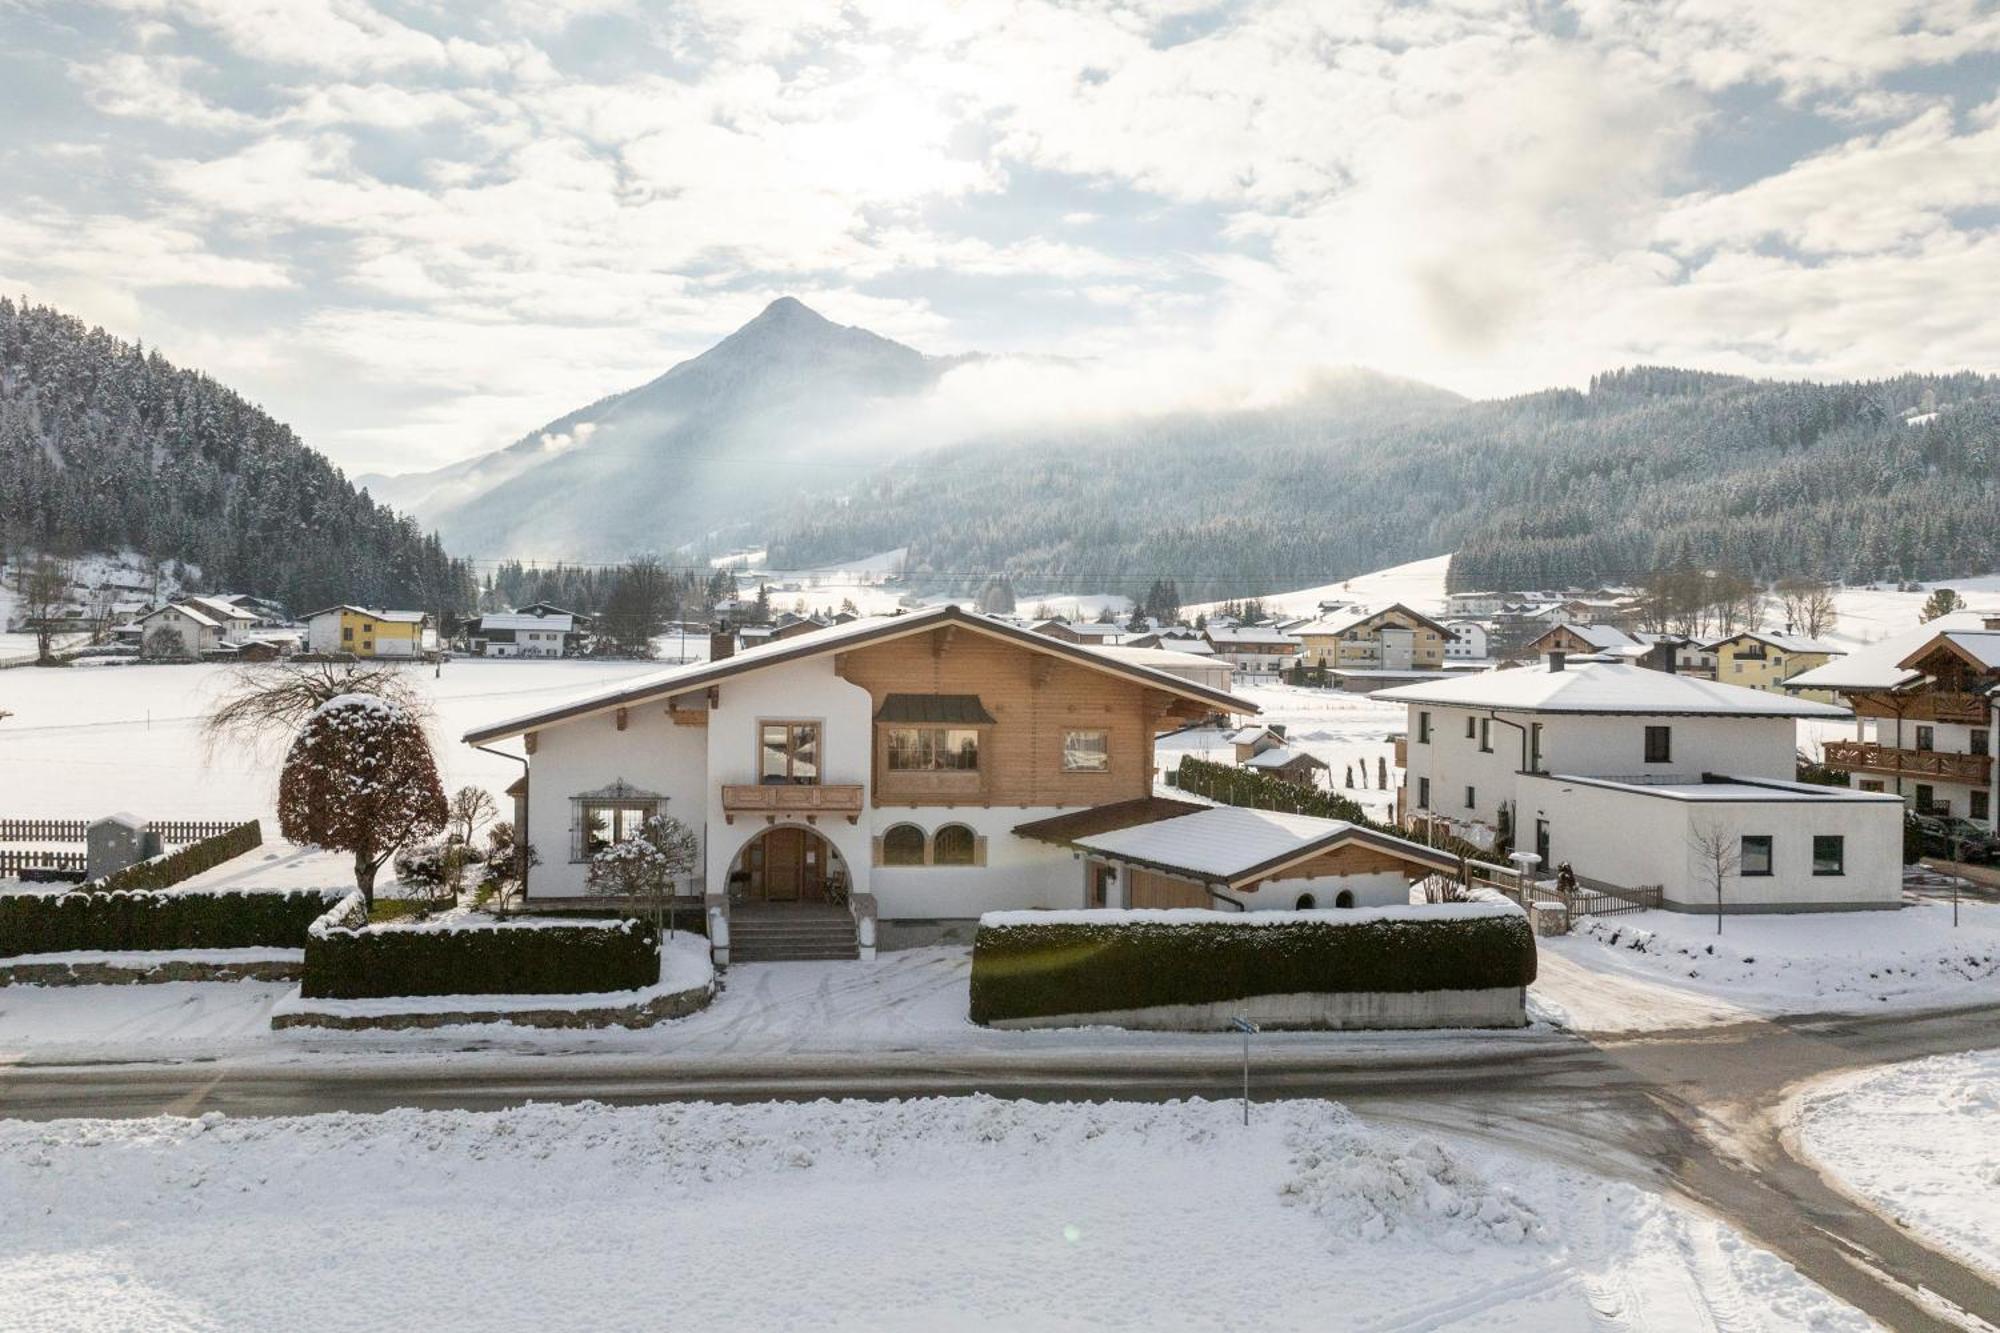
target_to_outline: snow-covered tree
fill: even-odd
[[[281,776],[278,809],[281,832],[293,843],[352,853],[356,883],[372,907],[377,871],[410,841],[436,836],[444,829],[449,810],[421,722],[399,705],[375,695],[349,694],[327,700],[308,719],[290,748]]]
[[[699,836],[686,824],[672,816],[656,815],[648,818],[634,835],[600,848],[592,857],[586,879],[593,892],[631,900],[636,908],[648,912],[657,928],[671,931],[679,883],[694,872],[700,861]]]

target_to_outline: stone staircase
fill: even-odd
[[[738,903],[731,906],[729,920],[730,963],[818,960],[855,960],[860,957],[854,918],[846,907],[815,903],[784,904]]]

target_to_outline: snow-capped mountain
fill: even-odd
[[[951,364],[862,329],[835,324],[786,296],[710,349],[638,388],[600,400],[536,429],[506,448],[432,472],[359,479],[371,494],[437,528],[449,549],[481,555],[616,559],[638,550],[666,550],[689,542],[722,543],[749,518],[786,508],[812,483],[825,481],[827,436],[861,419],[873,404],[922,392]]]

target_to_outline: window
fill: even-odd
[[[1990,732],[1986,729],[1971,729],[1968,734],[1968,754],[1985,755],[1989,753],[1990,745]]]
[[[1467,786],[1464,793],[1465,799],[1465,807],[1469,809],[1476,809],[1476,789],[1472,786]]]
[[[1884,792],[1884,781],[1877,779],[1864,779],[1859,782],[1859,790],[1866,792]]]
[[[342,641],[351,642],[354,638],[354,631],[352,627],[342,627]]]
[[[1934,787],[1929,784],[1916,784],[1915,789],[1915,805],[1919,814],[1929,814],[1934,812],[1937,806]]]
[[[1990,793],[1983,790],[1975,790],[1969,793],[1969,817],[1975,821],[1986,822],[1990,820]]]
[[[926,839],[922,830],[914,825],[903,824],[892,827],[883,834],[881,844],[883,866],[921,866],[926,862]]]
[[[1064,732],[1062,767],[1064,772],[1107,772],[1109,767],[1108,733],[1102,730],[1069,730]]]
[[[978,769],[979,732],[969,728],[898,728],[887,731],[886,763],[891,772],[931,772],[974,771]]]
[[[1530,724],[1529,741],[1530,747],[1528,771],[1538,773],[1544,771],[1542,759],[1543,723],[1536,722]]]
[[[1815,835],[1812,840],[1813,872],[1814,876],[1839,876],[1844,874],[1844,837],[1840,835]]]
[[[1431,739],[1431,715],[1427,710],[1418,712],[1417,724],[1417,741],[1421,744],[1429,744]]]
[[[1491,742],[1490,719],[1481,718],[1479,722],[1479,733],[1478,738],[1480,751],[1487,754],[1492,752]]]
[[[1644,730],[1644,763],[1671,763],[1671,727],[1663,725],[1647,725]]]
[[[766,784],[817,784],[820,774],[819,751],[820,725],[812,722],[765,722],[760,725],[760,781]]]
[[[570,862],[586,862],[603,848],[635,836],[646,821],[658,813],[661,801],[657,795],[640,791],[621,783],[603,791],[572,798]]]
[[[1739,859],[1739,874],[1745,877],[1767,877],[1773,874],[1773,838],[1768,835],[1745,835],[1741,840]]]
[[[1919,725],[1916,730],[1915,748],[1921,752],[1932,752],[1935,748],[1935,730],[1933,726]]]
[[[976,839],[972,828],[962,824],[949,824],[939,828],[933,836],[932,853],[932,864],[968,866],[975,864]]]
[[[1476,733],[1476,719],[1468,715],[1466,719],[1466,724],[1465,735],[1467,739],[1473,739]]]

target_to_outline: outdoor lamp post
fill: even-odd
[[[1515,864],[1517,870],[1518,888],[1522,908],[1527,908],[1527,886],[1535,869],[1541,862],[1540,854],[1532,852],[1518,851],[1510,854],[1508,859]]]

